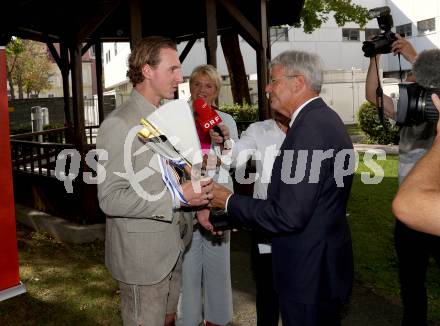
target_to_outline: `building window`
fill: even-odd
[[[114,46],[114,54],[116,57],[118,52],[117,48],[117,44],[115,41]]]
[[[289,41],[288,36],[288,28],[286,27],[271,27],[270,30],[270,39],[271,43],[273,43],[277,41]]]
[[[360,29],[358,28],[343,28],[342,31],[342,40],[345,41],[360,41]]]
[[[410,23],[406,24],[404,24],[402,25],[396,26],[396,33],[400,34],[401,36],[408,37],[412,36],[412,24]]]
[[[366,28],[365,31],[365,40],[369,40],[375,36],[379,35],[380,33],[380,29],[376,28]]]
[[[417,22],[418,35],[419,34],[424,34],[435,31],[435,18],[431,18],[431,19],[424,20]]]

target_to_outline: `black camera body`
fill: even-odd
[[[393,42],[397,40],[395,33],[390,30],[393,26],[393,21],[392,16],[390,13],[390,8],[387,6],[369,10],[369,17],[372,19],[377,18],[378,23],[379,27],[383,32],[373,38],[373,39],[364,41],[362,47],[365,57],[373,57],[379,54],[386,54],[391,52],[391,46]]]
[[[405,83],[399,83],[399,98],[397,106],[396,120],[396,124],[400,126],[410,126],[417,125],[423,122],[430,122],[435,123],[438,121],[439,117],[438,111],[432,102],[431,95],[435,93],[440,96],[440,88],[427,88],[422,86],[417,83],[403,82]]]

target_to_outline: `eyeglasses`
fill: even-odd
[[[268,83],[268,84],[272,84],[272,85],[276,83],[278,81],[283,79],[287,79],[290,80],[296,77],[301,76],[301,74],[297,74],[293,75],[284,75],[277,78],[270,79]]]

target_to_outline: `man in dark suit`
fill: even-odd
[[[274,162],[267,200],[260,200],[234,194],[221,185],[215,184],[211,206],[226,209],[235,224],[268,231],[273,234],[272,245],[275,288],[278,292],[283,325],[295,326],[340,325],[340,309],[343,302],[347,300],[352,288],[353,266],[351,236],[346,217],[346,208],[352,181],[355,160],[353,146],[341,119],[319,96],[323,77],[321,61],[317,55],[298,51],[288,51],[280,54],[271,62],[271,79],[266,89],[272,109],[290,118],[290,128],[280,150],[280,154]]]

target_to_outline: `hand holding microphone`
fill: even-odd
[[[229,142],[228,141],[230,138],[229,130],[227,126],[225,124],[221,124],[217,126],[216,127],[216,128],[211,129],[209,132],[211,139],[218,145],[225,147],[226,147],[230,148],[227,146]]]
[[[222,121],[221,117],[217,113],[212,107],[201,98],[199,98],[193,102],[193,106],[196,113],[197,114],[196,121],[201,128],[206,132],[210,133],[211,138],[213,138],[216,143],[224,147],[227,147],[228,141],[225,145],[225,141],[229,138],[229,131],[227,127],[223,124],[219,125]]]

